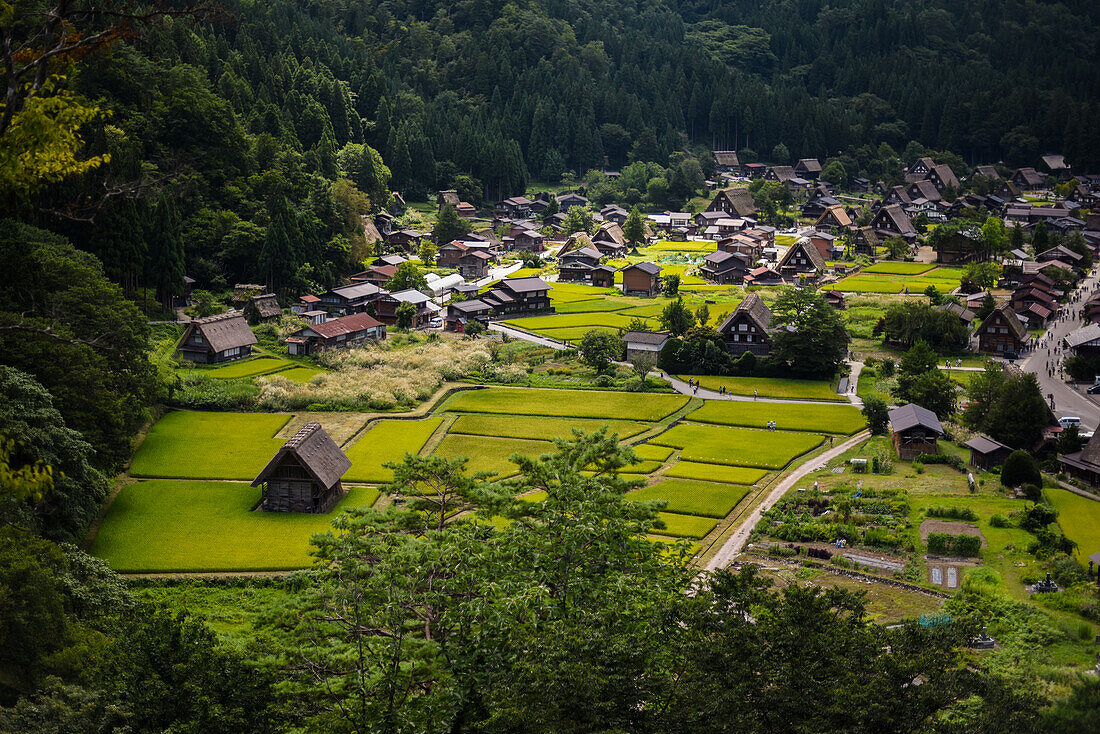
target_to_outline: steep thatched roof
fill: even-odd
[[[319,483],[328,489],[334,486],[351,466],[351,462],[324,430],[320,423],[312,422],[306,424],[280,448],[278,452],[251,484],[257,486],[265,482],[278,465],[289,455],[293,456],[302,467]]]

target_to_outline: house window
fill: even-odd
[[[748,331],[748,325],[744,323],[742,323],[738,325],[738,330],[744,332],[744,331]]]
[[[222,355],[226,357],[231,357],[239,355],[241,351],[241,348],[237,347],[222,351]]]

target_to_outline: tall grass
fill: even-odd
[[[316,376],[306,383],[297,382],[274,374],[259,380],[258,407],[267,410],[364,410],[384,410],[414,405],[430,397],[445,381],[461,379],[472,372],[483,370],[493,360],[489,347],[481,341],[438,340],[396,349],[394,344],[384,343],[351,350],[334,350],[320,354],[319,364],[332,371]]]

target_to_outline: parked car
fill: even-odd
[[[1096,384],[1091,386],[1087,389],[1087,394],[1095,394],[1100,393],[1100,384]]]
[[[1063,429],[1067,429],[1071,426],[1077,426],[1079,429],[1081,425],[1081,421],[1080,417],[1074,416],[1068,416],[1059,418],[1059,424]]]
[[[1018,359],[1019,355],[1014,351],[1005,351],[1003,354],[1003,358],[1008,361],[1014,361]]]

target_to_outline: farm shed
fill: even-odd
[[[261,506],[264,511],[283,512],[325,513],[331,510],[343,494],[341,478],[351,466],[351,462],[317,422],[311,422],[306,424],[282,446],[276,455],[252,482],[252,486],[262,486]]]
[[[1012,451],[1008,446],[982,435],[978,435],[963,444],[970,450],[970,465],[987,470],[997,466],[1001,466]]]
[[[889,411],[889,420],[892,431],[892,441],[900,459],[905,460],[912,460],[921,454],[938,454],[938,438],[943,435],[943,429],[935,413],[921,406],[911,403]]]

